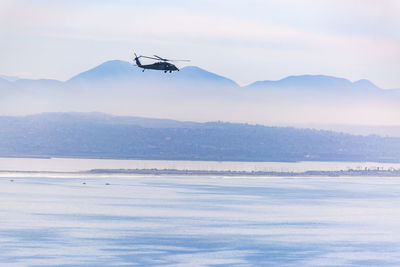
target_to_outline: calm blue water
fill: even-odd
[[[214,178],[207,177],[83,178],[0,178],[0,265],[5,266],[235,266],[400,266],[400,180],[393,178]]]

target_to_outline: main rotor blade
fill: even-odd
[[[185,62],[190,62],[190,60],[167,60],[169,61],[173,61],[174,62],[178,61]]]
[[[178,59],[180,60],[175,60],[167,59],[160,57],[156,55],[152,55],[155,57],[159,59],[159,60],[166,61],[184,61],[188,62],[191,60],[182,60]]]
[[[184,61],[188,62],[191,60],[185,59],[168,59],[160,57],[156,55],[153,55],[160,60],[167,61]]]
[[[142,56],[139,56],[139,58],[141,57],[155,60],[159,60],[167,62],[168,61],[183,61],[188,62],[191,60],[173,60],[162,58],[156,55],[153,56],[155,57],[144,56],[140,55]]]
[[[141,57],[155,60],[160,60],[157,58],[145,56],[141,56]]]
[[[152,55],[155,57],[159,59],[160,60],[166,61],[170,61],[170,60],[163,58],[160,57],[156,55]]]

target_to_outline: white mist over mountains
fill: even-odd
[[[154,71],[142,71],[128,62],[112,60],[77,75],[65,82],[53,80],[38,80],[16,79],[16,77],[0,77],[0,115],[24,115],[45,112],[90,112],[94,111],[120,115],[165,118],[188,121],[224,121],[252,123],[270,125],[355,125],[388,126],[400,125],[400,90],[383,90],[367,80],[352,82],[342,78],[320,75],[291,76],[278,81],[260,81],[241,87],[232,80],[193,66],[184,68],[172,74]]]

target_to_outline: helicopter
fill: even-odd
[[[179,71],[179,69],[173,64],[168,62],[177,61],[183,61],[188,62],[191,60],[172,60],[163,58],[156,55],[152,55],[155,57],[144,56],[140,55],[141,56],[137,56],[135,52],[135,56],[134,61],[136,62],[136,66],[137,66],[143,69],[142,72],[144,72],[146,68],[147,69],[158,70],[164,71],[164,73],[168,72],[168,70],[171,74],[173,71]],[[139,59],[140,58],[146,58],[155,60],[159,61],[152,64],[142,65]]]

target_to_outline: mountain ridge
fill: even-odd
[[[1,75],[0,73],[0,79],[2,79],[12,82],[17,80],[21,78],[15,76]]]
[[[29,156],[40,157],[67,157],[166,160],[207,160],[230,161],[363,161],[386,162],[400,162],[400,138],[392,138],[373,136],[357,136],[329,131],[324,131],[308,129],[298,129],[291,127],[279,127],[219,122],[195,123],[164,120],[142,119],[122,117],[98,113],[47,113],[38,115],[22,116],[0,116],[0,156],[13,157]]]
[[[264,85],[295,86],[326,86],[330,87],[337,86],[349,86],[353,85],[362,86],[367,86],[371,88],[383,90],[391,90],[393,89],[383,89],[377,86],[372,82],[366,79],[362,79],[352,82],[348,79],[334,76],[318,74],[303,74],[301,75],[291,75],[278,80],[262,80],[253,82],[247,85],[240,86],[242,88],[249,88]],[[144,73],[128,61],[118,60],[108,60],[94,67],[73,76],[64,82],[54,79],[23,79],[16,77],[10,77],[15,79],[11,81],[4,78],[9,76],[0,75],[0,79],[10,82],[14,82],[23,80],[27,82],[30,81],[57,81],[65,84],[82,79],[101,79],[113,77],[130,76],[130,75],[135,76],[139,74],[145,74],[150,73],[154,74],[160,72],[156,71],[146,70]],[[187,72],[191,78],[202,78],[225,79],[231,82],[235,86],[239,86],[235,81],[231,79],[206,70],[196,66],[186,66],[181,69],[181,72]],[[395,87],[393,90],[398,90]]]
[[[339,88],[343,88],[347,89],[365,87],[369,89],[378,90],[384,90],[367,79],[363,79],[353,82],[347,79],[333,76],[323,75],[317,75],[306,74],[302,75],[295,75],[286,77],[279,80],[271,80],[257,81],[250,84],[244,87],[251,89],[266,89],[274,87],[285,88],[296,87],[319,88],[327,88],[332,89]]]
[[[290,76],[277,81],[261,81],[259,88],[254,89],[251,85],[241,87],[233,80],[194,66],[183,67],[179,72],[167,73],[156,71],[144,71],[128,62],[119,60],[112,60],[80,73],[63,82],[55,80],[37,80],[21,79],[14,82],[0,81],[0,114],[33,114],[42,112],[67,111],[96,111],[114,114],[129,115],[139,114],[148,117],[167,117],[182,120],[204,121],[217,120],[240,122],[248,122],[264,124],[284,124],[289,125],[294,123],[325,124],[390,125],[400,124],[399,117],[394,115],[399,113],[400,91],[382,89],[365,79],[353,82],[346,79],[323,75],[304,75]]]

